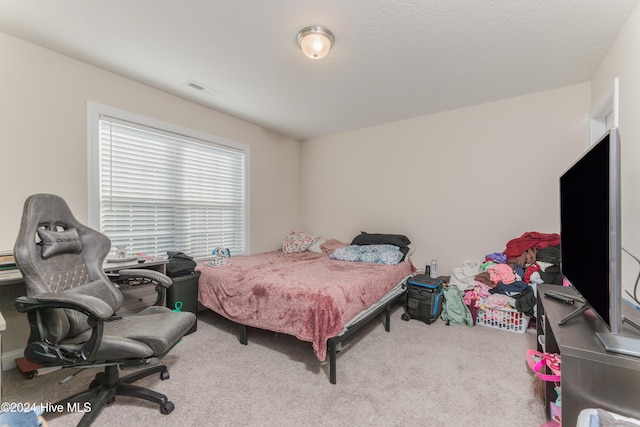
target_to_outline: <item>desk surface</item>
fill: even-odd
[[[139,268],[143,268],[157,266],[165,266],[169,261],[165,258],[158,258],[151,260],[146,260],[143,262],[138,261],[118,262],[111,262],[105,261],[103,265],[103,270],[106,272],[113,272],[118,271],[124,269]]]

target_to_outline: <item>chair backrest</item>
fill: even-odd
[[[64,200],[59,196],[48,194],[34,194],[25,201],[20,227],[14,249],[15,262],[23,274],[27,296],[35,296],[42,293],[56,293],[60,292],[77,293],[98,297],[117,311],[122,304],[122,294],[108,278],[103,271],[103,262],[110,250],[111,243],[108,237],[78,222]],[[68,336],[74,336],[88,328],[85,316],[78,312],[67,309],[54,309],[48,311],[42,318],[41,327],[45,329],[45,337],[55,343]]]

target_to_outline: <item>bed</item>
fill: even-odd
[[[195,268],[202,273],[199,282],[199,302],[205,307],[238,324],[240,328],[240,343],[247,344],[246,326],[292,335],[303,341],[312,343],[313,351],[320,362],[325,361],[328,352],[330,360],[330,383],[336,384],[336,353],[341,342],[373,318],[386,311],[385,330],[390,331],[390,305],[404,295],[403,282],[416,271],[412,261],[402,261],[395,265],[386,265],[363,262],[352,262],[330,259],[329,254],[312,252],[290,253],[277,250],[253,255],[232,257],[226,266],[209,266],[202,262]]]

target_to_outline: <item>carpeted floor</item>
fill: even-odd
[[[175,411],[163,416],[155,405],[122,396],[103,410],[94,426],[312,426],[333,424],[355,426],[410,426],[536,427],[545,422],[543,403],[532,392],[532,378],[526,364],[526,349],[535,346],[535,330],[522,334],[480,326],[446,325],[440,320],[430,326],[416,320],[401,321],[402,306],[393,307],[391,332],[385,333],[382,316],[365,327],[347,341],[337,359],[337,385],[329,384],[328,362],[318,362],[309,344],[284,335],[249,328],[249,346],[239,345],[236,326],[212,312],[200,312],[197,331],[185,337],[163,361],[168,366],[171,378],[163,382],[155,375],[135,383],[165,393],[175,405]],[[2,401],[7,402],[51,403],[72,393],[86,388],[97,370],[87,370],[62,385],[57,383],[72,372],[62,371],[26,381],[15,369],[2,373]],[[47,417],[50,427],[75,425],[82,415],[78,413]]]

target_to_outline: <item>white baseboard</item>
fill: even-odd
[[[24,349],[18,349],[8,352],[2,354],[2,372],[16,367],[15,360],[16,359],[24,356]]]

